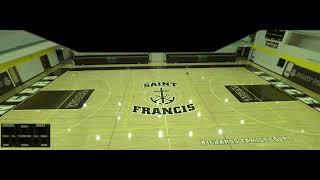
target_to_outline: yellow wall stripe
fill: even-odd
[[[255,49],[262,52],[270,55],[277,56],[278,55],[276,51],[271,49],[267,48],[254,44],[253,47]]]
[[[297,65],[304,68],[308,69],[312,71],[320,73],[320,64],[314,63],[308,60],[301,58],[296,57],[286,54],[282,53],[278,53],[277,51],[254,44],[253,47],[254,49],[264,53],[267,54],[279,57],[288,61],[292,62]]]
[[[285,54],[281,54],[280,57],[287,60],[292,62],[299,66],[310,70],[315,72],[320,73],[320,64],[318,64],[311,62],[308,60],[303,59],[295,57]]]
[[[25,56],[12,60],[9,61],[5,63],[1,64],[0,65],[0,70],[6,70],[11,67],[13,67],[19,64],[24,63],[25,63],[46,54],[51,52],[55,50],[56,48],[57,47],[54,47],[47,49],[36,52],[29,55]]]

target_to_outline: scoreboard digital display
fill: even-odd
[[[1,124],[1,147],[50,147],[50,124]]]
[[[277,41],[282,41],[284,37],[285,33],[285,30],[267,30],[265,37],[267,39],[269,39]]]
[[[279,43],[274,42],[270,41],[266,41],[265,46],[272,48],[276,48],[274,49],[278,48]]]

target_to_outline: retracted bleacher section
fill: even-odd
[[[114,55],[88,55],[82,56],[84,55],[79,56],[75,56],[73,57],[74,59],[75,65],[92,65],[111,64],[145,64],[149,63],[149,53],[145,53],[147,54],[134,54],[118,55],[120,54]]]
[[[233,62],[235,61],[237,57],[237,53],[166,53],[166,62],[169,63],[196,63],[215,62]]]

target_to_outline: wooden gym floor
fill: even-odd
[[[51,138],[50,148],[0,148],[3,149],[82,149],[105,150],[129,149],[144,150],[150,149],[171,150],[188,149],[207,150],[268,149],[320,149],[320,113],[300,101],[287,97],[281,93],[269,92],[268,88],[253,96],[263,102],[240,102],[235,95],[225,87],[229,85],[241,85],[245,88],[252,87],[249,85],[270,85],[270,83],[244,67],[227,67],[139,69],[89,70],[67,71],[39,91],[65,91],[70,90],[70,94],[66,93],[60,97],[61,102],[54,99],[60,94],[53,96],[39,96],[34,102],[41,100],[42,104],[48,104],[49,109],[37,108],[37,104],[31,102],[20,109],[15,108],[0,118],[0,123],[49,123],[51,128]],[[62,105],[73,91],[91,89],[92,93],[79,109],[61,109]],[[262,98],[271,97],[269,93],[275,93],[272,100],[264,101]],[[52,106],[53,101],[61,103]]]

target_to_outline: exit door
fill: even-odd
[[[150,61],[153,62],[161,62],[165,61],[165,53],[152,52],[151,54],[150,52]]]
[[[22,84],[22,83],[16,70],[15,67],[12,67],[8,69],[8,71],[16,87],[17,86]]]
[[[58,59],[60,62],[64,61],[64,59],[62,50],[56,50],[56,52]]]
[[[51,67],[50,64],[49,59],[47,55],[44,55],[40,57],[41,62],[43,66],[43,67],[45,70]]]

